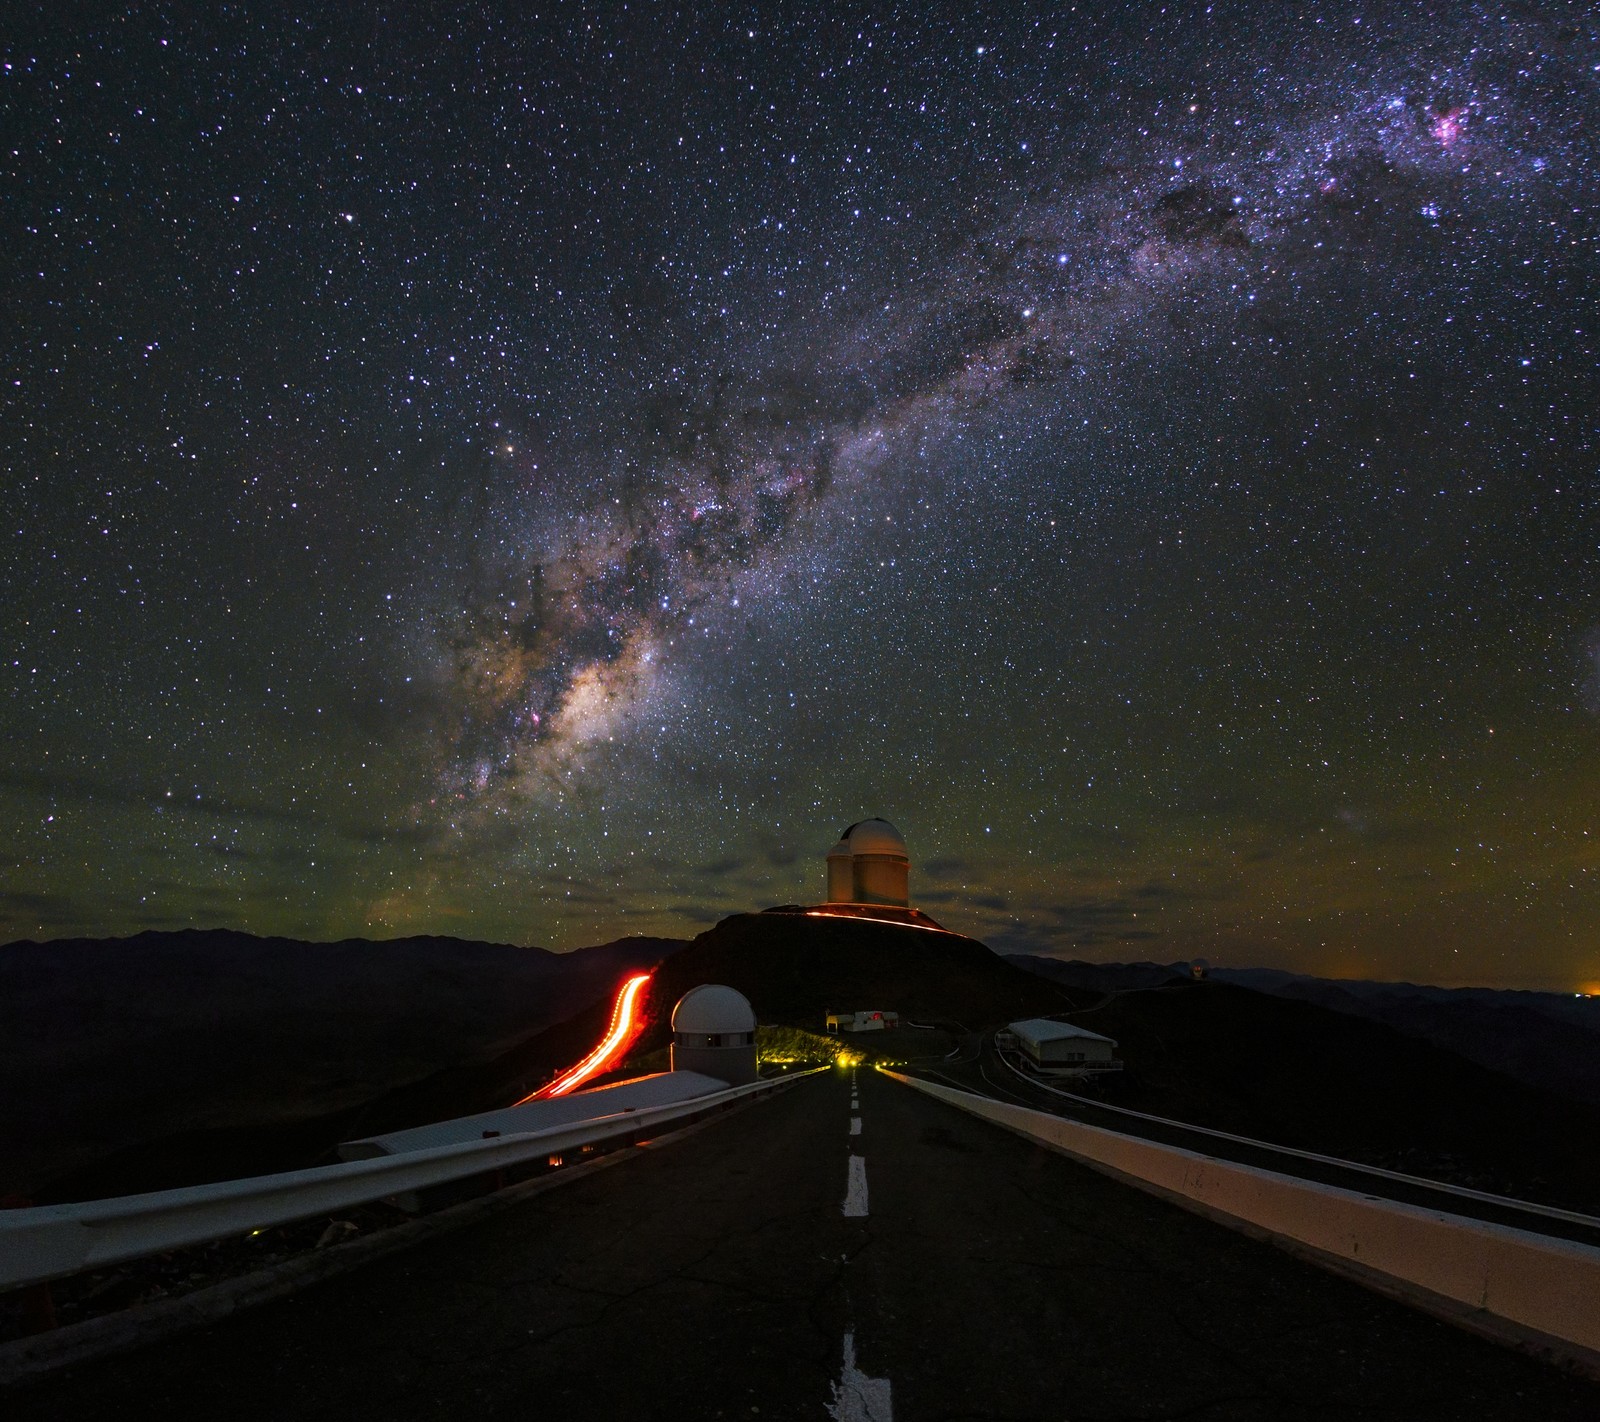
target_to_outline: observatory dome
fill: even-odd
[[[703,984],[692,989],[679,1000],[672,1013],[671,1026],[675,1034],[705,1034],[712,1035],[753,1033],[757,1024],[755,1014],[748,1000],[732,987],[716,984]]]
[[[844,840],[854,855],[873,854],[883,854],[907,857],[907,847],[905,841],[892,824],[882,819],[868,819],[851,826],[845,833]]]

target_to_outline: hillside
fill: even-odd
[[[1385,1025],[1310,1003],[1267,995],[1224,982],[1170,978],[1164,987],[1123,990],[1069,1020],[1115,1038],[1128,1068],[1096,1089],[1105,1101],[1192,1123],[1478,1188],[1594,1211],[1600,1210],[1600,1112],[1533,1087]]]
[[[0,1192],[39,1193],[55,1182],[76,1195],[98,1193],[98,1179],[114,1180],[113,1188],[146,1188],[268,1167],[323,1137],[302,1127],[378,1105],[398,1092],[419,1091],[441,1072],[496,1061],[519,1044],[609,998],[618,976],[653,964],[681,941],[632,938],[571,954],[443,938],[312,943],[220,932],[144,933],[128,939],[12,943],[0,953]]]
[[[1306,1001],[1386,1025],[1542,1089],[1600,1108],[1600,998],[1538,992],[1464,988],[1448,989],[1405,983],[1323,979],[1265,969],[1216,969],[1213,977],[1276,996]]]
[[[1092,997],[1060,989],[1010,965],[978,941],[960,935],[855,919],[811,916],[798,912],[770,911],[726,918],[661,964],[651,985],[648,1003],[650,1042],[667,1041],[671,1008],[684,991],[702,982],[722,982],[748,996],[760,1021],[821,1030],[825,1013],[837,1009],[894,1009],[908,1018],[957,1023],[974,1030],[1026,1015],[1062,1011],[1086,1005]]]
[[[691,941],[630,939],[568,955],[440,938],[313,945],[235,935],[183,934],[0,949],[0,1136],[11,1188],[45,1199],[86,1198],[314,1164],[340,1140],[469,1113],[518,1099],[584,1055],[603,1034],[613,990],[627,973],[656,964],[635,1062],[666,1046],[672,1005],[698,983],[725,982],[748,995],[761,1022],[819,1031],[829,1009],[892,1008],[908,1020],[940,1023],[955,1041],[1022,1016],[1061,1015],[1118,1039],[1128,1070],[1096,1087],[1113,1103],[1277,1142],[1585,1209],[1600,1208],[1600,1116],[1377,1021],[1224,982],[1195,983],[1163,964],[1099,965],[1001,958],[972,938],[871,921],[772,911],[731,916]],[[859,1042],[899,1051],[940,1035],[913,1033]]]

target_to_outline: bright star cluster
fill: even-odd
[[[7,40],[0,80],[7,320],[0,434],[7,470],[4,935],[36,937],[214,924],[313,937],[433,932],[570,946],[632,932],[685,933],[743,907],[818,897],[822,855],[843,823],[881,813],[909,838],[918,903],[1000,948],[1099,958],[1187,957],[1437,981],[1561,987],[1593,975],[1600,944],[1600,512],[1597,508],[1600,30],[1591,9],[1250,4],[956,7],[457,8],[294,15],[263,7],[135,7],[81,27],[43,17]]]

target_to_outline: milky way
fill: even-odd
[[[725,377],[689,387],[651,412],[648,434],[632,446],[624,495],[582,517],[560,552],[498,574],[498,586],[477,596],[452,633],[465,728],[446,789],[480,796],[555,764],[598,707],[638,695],[675,635],[739,573],[780,553],[826,508],[843,470],[846,497],[866,479],[903,479],[903,446],[984,410],[1045,389],[1067,398],[1083,364],[1114,361],[1124,343],[1148,341],[1167,304],[1191,295],[1217,309],[1251,303],[1278,263],[1308,267],[1295,296],[1309,309],[1317,302],[1315,253],[1325,247],[1381,264],[1412,230],[1470,211],[1484,255],[1492,254],[1495,223],[1531,222],[1558,207],[1581,159],[1511,84],[1480,82],[1474,70],[1504,68],[1475,50],[1461,71],[1427,76],[1347,75],[1325,96],[1304,85],[1293,118],[1201,114],[1202,102],[1169,105],[1176,112],[1082,173],[1045,178],[1044,192],[948,255],[949,271],[918,277],[909,301],[896,291],[882,308],[895,316],[823,329],[809,364],[750,385]],[[1572,65],[1566,83],[1585,80]]]
[[[1102,958],[1187,955],[1374,975],[1562,985],[1597,979],[1600,572],[1596,463],[1600,39],[1590,7],[1240,6],[929,9],[530,13],[488,7],[375,17],[140,9],[66,31],[45,20],[8,43],[0,76],[8,324],[0,435],[8,477],[5,924],[14,936],[220,923],[314,936],[430,930],[569,946],[632,931],[682,933],[751,904],[809,901],[838,827],[880,813],[908,834],[918,903],[1000,947]]]

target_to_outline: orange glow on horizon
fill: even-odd
[[[650,981],[651,973],[642,973],[629,978],[618,992],[607,1031],[600,1044],[577,1064],[545,1086],[514,1104],[519,1105],[532,1100],[553,1098],[567,1094],[616,1063],[638,1034],[642,1026],[637,1014],[637,1000],[643,988]]]

